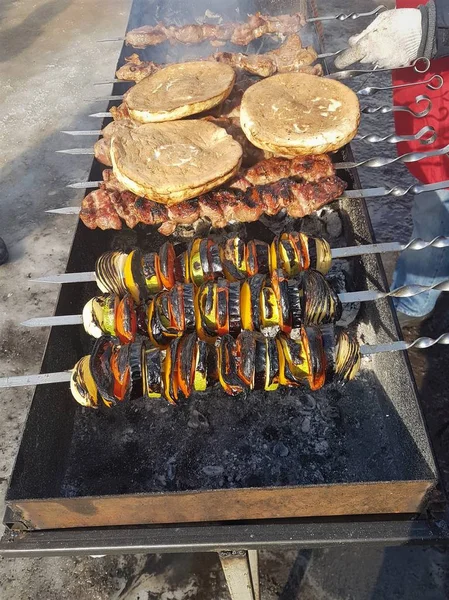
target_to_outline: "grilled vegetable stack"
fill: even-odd
[[[170,289],[177,283],[192,283],[197,287],[206,282],[224,278],[230,281],[239,281],[256,274],[267,275],[280,268],[286,277],[293,277],[310,268],[325,274],[329,271],[331,260],[331,250],[326,240],[307,236],[301,233],[291,232],[278,235],[271,244],[256,240],[244,241],[238,237],[232,237],[219,245],[210,238],[195,238],[186,250],[177,256],[173,245],[168,241],[158,251],[144,254],[137,249],[128,254],[120,252],[107,252],[97,260],[95,271],[98,285],[103,292],[114,293],[121,296],[129,292],[135,301],[139,303],[164,289]]]
[[[197,337],[195,333],[185,335],[174,340],[164,352],[150,346],[147,340],[122,345],[116,337],[102,337],[96,343],[91,355],[83,357],[74,367],[71,382],[71,391],[76,401],[86,407],[96,408],[102,403],[108,407],[133,398],[156,398],[163,397],[172,404],[219,383],[227,394],[234,395],[253,390],[275,391],[280,385],[297,387],[306,386],[312,390],[320,389],[327,382],[345,382],[355,377],[360,367],[360,350],[356,340],[343,331],[335,334],[333,326],[310,326],[301,328],[298,337],[292,338],[281,332],[274,338],[267,338],[258,332],[244,331],[235,338],[228,334],[222,336],[216,346],[207,343]]]
[[[232,281],[222,278],[204,283],[197,287],[190,283],[175,283],[171,289],[160,292],[143,304],[137,306],[129,292],[121,298],[113,294],[93,298],[85,306],[83,312],[84,327],[89,334],[98,338],[105,334],[117,336],[122,343],[134,341],[138,332],[147,335],[154,346],[163,349],[174,339],[194,330],[202,341],[212,342],[226,334],[237,336],[242,330],[261,331],[274,327],[287,334],[303,325],[333,323],[339,320],[341,313],[341,304],[337,295],[324,277],[317,271],[309,269],[300,273],[296,279],[287,280],[281,270],[274,270],[271,276],[256,274],[242,281]]]

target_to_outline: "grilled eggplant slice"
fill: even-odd
[[[213,343],[217,336],[217,287],[214,282],[206,282],[199,287],[195,295],[194,304],[195,302],[195,310],[196,330],[199,338],[206,342]]]
[[[334,324],[327,324],[320,327],[326,363],[326,371],[325,376],[326,383],[331,383],[334,379],[335,375],[336,355],[336,334]]]
[[[193,387],[195,391],[205,391],[207,387],[213,385],[218,381],[217,362],[215,348],[210,346],[205,342],[197,338],[196,343],[195,366]]]
[[[254,334],[255,342],[255,364],[254,385],[253,389],[258,390],[264,390],[266,386],[268,364],[267,363],[267,338],[260,333],[256,332]]]
[[[240,300],[241,290],[241,286],[240,282],[229,282],[229,331],[232,335],[236,335],[240,332],[242,327],[241,314],[241,307]]]
[[[288,280],[287,284],[288,286],[288,298],[292,328],[295,329],[302,327],[303,317],[303,306],[301,298],[302,294],[302,290],[300,285],[297,280]]]
[[[225,392],[230,395],[237,395],[243,391],[243,383],[238,374],[238,368],[236,348],[236,341],[229,335],[225,335],[220,340],[220,342],[217,348],[218,372],[219,381]]]
[[[266,366],[265,391],[274,391],[278,389],[279,385],[279,371],[280,373],[279,362],[278,347],[274,338],[266,338]]]
[[[105,404],[109,407],[116,404],[118,400],[114,393],[114,378],[111,366],[111,360],[115,346],[119,346],[119,342],[118,338],[108,337],[103,336],[97,340],[90,356],[89,367],[91,373],[99,394],[102,398]]]
[[[240,237],[236,236],[228,239],[220,248],[220,255],[224,273],[226,278],[231,281],[236,281],[244,279],[247,275],[246,254],[246,244]]]
[[[305,328],[307,340],[306,350],[308,351],[311,368],[308,380],[310,389],[314,391],[322,388],[326,379],[326,358],[323,343],[322,334],[319,328],[312,325]]]
[[[194,298],[194,294],[195,292],[193,284],[187,283],[183,285],[184,312],[185,324],[185,332],[195,331],[195,321]]]
[[[220,249],[218,245],[214,241],[209,239],[207,247],[208,259],[210,272],[212,273],[214,279],[220,278],[224,276],[223,267],[220,256]]]
[[[235,348],[236,356],[238,358],[237,367],[237,373],[242,382],[251,389],[254,389],[256,366],[256,337],[252,331],[242,331],[238,337],[237,336]]]
[[[337,335],[336,348],[335,381],[342,383],[353,379],[357,374],[360,368],[361,358],[360,347],[356,339],[345,331],[339,331]]]
[[[90,356],[84,356],[75,365],[71,376],[70,385],[71,392],[75,400],[82,406],[95,409],[98,408],[98,396],[97,387],[91,373],[89,364],[90,362]]]
[[[125,284],[123,275],[124,271],[124,267],[127,259],[127,254],[120,252],[107,252],[102,254],[96,262],[95,269],[96,277],[98,286],[103,293],[114,293],[121,297],[128,291]]]
[[[216,319],[217,327],[216,331],[218,336],[222,336],[230,332],[229,315],[229,282],[225,279],[220,278],[216,284],[217,292],[217,304]]]
[[[153,252],[143,254],[142,261],[142,271],[146,286],[151,297],[161,291],[163,287],[160,276],[159,255]]]
[[[290,307],[289,290],[289,283],[280,270],[274,270],[271,279],[271,286],[277,300],[278,304],[279,323],[278,324],[281,331],[287,334],[291,333],[293,321],[293,313]],[[296,321],[301,322],[301,318],[296,315]],[[296,309],[300,311],[300,306]]]
[[[340,319],[342,311],[342,306],[338,296],[331,287],[323,275],[317,271],[311,269],[301,273],[300,281],[300,285],[302,289],[302,307],[305,324],[324,324],[336,322]]]
[[[152,348],[144,341],[141,347],[142,356],[141,360],[142,366],[142,380],[143,388],[142,390],[144,398],[160,398],[162,393],[162,382],[161,375],[162,371],[161,366],[161,352],[156,348]]]

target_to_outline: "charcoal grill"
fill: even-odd
[[[437,482],[437,474],[406,353],[373,356],[370,366],[363,368],[360,377],[342,390],[332,388],[312,396],[297,390],[230,398],[214,391],[197,397],[177,408],[140,401],[109,411],[91,412],[80,409],[72,400],[67,384],[37,387],[32,401],[6,499],[5,532],[0,552],[13,557],[38,554],[146,552],[245,549],[268,547],[313,547],[350,541],[392,544],[410,540],[431,542],[448,536],[447,530],[425,516],[429,495]],[[164,238],[149,228],[111,232],[92,231],[78,223],[66,272],[93,270],[96,257],[106,250],[139,247],[156,251]],[[80,327],[55,327],[51,331],[42,365],[42,372],[64,371],[90,350],[90,342]],[[387,343],[401,335],[389,299],[365,304],[360,312],[358,333],[365,343]],[[159,20],[192,22],[199,17],[193,5],[177,0],[150,2],[134,0],[128,29]],[[341,200],[339,208],[346,244],[373,242],[373,234],[364,200]],[[378,256],[353,258],[354,289],[387,289],[387,281]],[[242,2],[237,4],[210,1],[207,8],[236,20],[236,7],[241,13],[298,11],[298,2]],[[76,313],[95,292],[95,284],[62,285],[56,315]],[[173,62],[211,49],[165,45],[140,52],[142,58],[162,62]],[[247,225],[247,235],[268,240],[271,234],[261,223]],[[317,30],[309,24],[304,42],[320,47]],[[361,186],[355,171],[342,174],[351,190]],[[349,146],[336,155],[335,161],[354,160]],[[94,161],[89,179],[101,179],[101,166]],[[123,47],[118,67],[133,50]],[[113,94],[123,93],[123,84],[115,84]],[[306,219],[304,231],[314,224]]]

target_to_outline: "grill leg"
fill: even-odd
[[[259,576],[258,571],[258,554],[256,550],[243,551],[223,551],[219,553],[221,563],[232,600],[260,600]]]

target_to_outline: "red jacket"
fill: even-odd
[[[427,89],[425,85],[416,86],[393,91],[393,105],[417,107],[414,101],[415,97],[422,94],[427,95],[432,101],[433,106],[430,114],[422,118],[416,118],[404,112],[394,112],[395,127],[397,135],[407,135],[418,132],[424,125],[432,125],[438,133],[438,138],[433,144],[426,146],[417,141],[397,143],[398,154],[441,148],[449,144],[449,57],[432,60],[429,71],[423,74],[415,73],[413,69],[402,69],[393,71],[392,77],[394,85],[425,80],[439,73],[444,79],[443,87],[436,91]],[[449,180],[449,156],[444,156],[426,159],[415,163],[407,163],[408,170],[422,183],[435,183],[440,181]],[[423,3],[423,0],[396,0],[396,8],[414,8]]]

